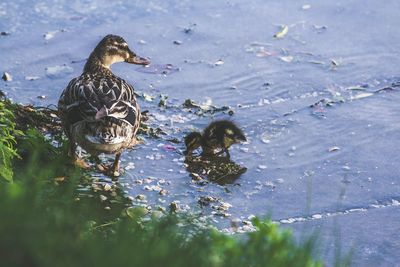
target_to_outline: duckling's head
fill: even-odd
[[[148,59],[137,56],[129,47],[125,40],[121,37],[116,35],[109,34],[102,39],[93,51],[91,57],[94,56],[98,60],[99,60],[104,67],[109,68],[111,64],[118,62],[124,62],[141,65],[147,65],[151,63]]]
[[[183,153],[186,155],[190,155],[193,151],[201,146],[202,142],[202,135],[198,132],[192,132],[188,134],[184,139],[186,147],[187,150]]]
[[[216,131],[218,131],[221,133],[216,133],[217,135],[219,134],[223,136],[223,142],[225,147],[228,148],[233,144],[243,142],[247,140],[244,134],[240,128],[234,123],[231,121],[225,120],[221,120],[223,121],[216,121],[215,124]]]

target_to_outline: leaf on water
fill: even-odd
[[[282,38],[288,33],[289,27],[286,25],[282,25],[282,27],[280,31],[276,33],[273,37],[276,38]]]
[[[337,151],[341,149],[337,146],[333,146],[329,148],[328,151],[331,152]]]

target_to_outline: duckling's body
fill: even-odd
[[[203,155],[215,155],[215,150],[220,149],[223,154],[224,151],[229,158],[230,156],[228,149],[231,145],[242,142],[247,140],[240,128],[230,121],[226,120],[221,120],[210,123],[204,130],[202,134],[198,132],[193,132],[189,134],[185,137],[185,144],[187,148],[186,154],[190,155],[194,150],[201,146],[203,151]]]
[[[141,116],[139,107],[135,97],[133,87],[124,80],[113,74],[110,69],[111,64],[124,61],[129,63],[145,65],[150,62],[146,59],[138,57],[131,51],[123,38],[113,35],[107,35],[96,47],[90,56],[84,68],[82,75],[71,80],[61,96],[58,104],[59,112],[65,131],[70,141],[70,149],[69,153],[75,161],[79,161],[75,152],[77,144],[92,155],[97,157],[100,153],[116,154],[114,163],[108,173],[114,176],[119,176],[119,159],[123,150],[134,146],[136,142],[135,136],[140,124]]]

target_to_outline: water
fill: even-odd
[[[56,5],[47,1],[3,1],[0,5],[0,30],[11,33],[0,37],[0,70],[9,72],[13,77],[12,82],[1,82],[1,87],[14,101],[44,106],[56,103],[61,92],[70,79],[80,74],[86,58],[100,39],[108,33],[121,34],[139,55],[151,58],[153,65],[148,69],[126,64],[113,64],[113,71],[134,85],[137,91],[156,98],[152,101],[140,100],[141,108],[150,112],[150,124],[159,127],[168,134],[160,139],[146,138],[145,144],[123,154],[123,165],[128,170],[119,180],[129,195],[146,194],[148,204],[166,206],[175,199],[194,212],[200,210],[198,200],[200,196],[214,196],[232,205],[229,209],[230,217],[212,216],[221,229],[229,227],[231,219],[245,220],[251,215],[264,216],[270,214],[273,219],[294,230],[297,236],[317,229],[325,244],[321,254],[328,263],[334,261],[335,242],[340,239],[343,250],[355,247],[354,266],[392,266],[398,264],[400,244],[397,237],[399,228],[399,157],[397,150],[400,135],[398,87],[391,85],[399,81],[400,36],[398,12],[400,5],[399,1],[310,1],[302,3],[288,0],[276,2],[252,1],[129,1],[60,1]],[[250,142],[232,147],[230,156],[235,163],[248,169],[230,184],[209,183],[204,185],[193,182],[183,162],[183,145],[168,142],[173,137],[180,139],[192,129],[201,129],[216,118],[229,118],[241,125]],[[224,111],[199,117],[180,106],[188,98],[200,103],[207,102],[219,107],[228,106],[234,111],[233,117]],[[290,26],[288,33],[281,39],[273,38],[283,24]],[[168,95],[167,108],[158,107],[159,94]],[[162,197],[154,187],[157,183],[169,192]],[[173,68],[163,75],[164,64],[172,64]],[[205,208],[202,213],[209,216],[213,209]],[[148,177],[154,178],[142,184],[137,183]],[[395,89],[379,91],[387,86]]]

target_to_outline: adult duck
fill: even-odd
[[[75,148],[79,145],[98,160],[98,155],[102,153],[115,154],[114,164],[103,169],[111,176],[120,176],[119,167],[121,154],[125,149],[133,147],[136,143],[136,134],[140,124],[141,116],[140,110],[132,87],[129,83],[112,73],[110,67],[113,63],[120,62],[142,65],[146,65],[150,63],[148,59],[137,56],[128,46],[126,42],[122,37],[115,35],[106,35],[99,43],[90,55],[80,76],[72,79],[62,93],[58,103],[59,114],[66,134],[69,139],[69,154],[78,165],[88,166],[85,162],[77,156]]]

